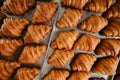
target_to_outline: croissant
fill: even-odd
[[[117,56],[119,54],[120,50],[120,40],[114,39],[104,39],[106,40],[102,40],[98,47],[96,48],[95,52],[97,55],[108,56]]]
[[[20,67],[20,64],[19,64],[15,61],[12,62],[4,60],[0,60],[0,80],[8,80],[9,78],[16,68]]]
[[[34,24],[42,22],[51,22],[54,15],[58,7],[58,3],[56,2],[48,2],[44,3],[39,3],[37,4],[36,9],[33,16],[32,21],[33,25]]]
[[[83,10],[71,9],[69,8],[65,10],[62,16],[59,21],[58,21],[56,25],[57,25],[58,28],[67,28],[76,27],[82,17],[84,13],[84,11]],[[69,0],[69,1],[70,1],[71,0]]]
[[[98,37],[90,35],[91,34],[84,34],[81,36],[80,37],[78,40],[79,41],[76,41],[73,47],[74,50],[82,50],[90,52],[93,52],[98,44],[100,43],[100,39]]]
[[[73,72],[68,79],[69,80],[89,80],[90,76],[91,78],[91,73],[89,72],[83,72],[75,71],[77,72]]]
[[[118,1],[114,4],[116,5],[111,6],[103,15],[103,17],[108,18],[106,19],[115,18],[120,18],[120,0],[116,0]]]
[[[29,21],[23,18],[6,18],[5,17],[4,22],[1,27],[0,32],[1,35],[6,36],[19,37],[23,31],[25,27],[29,24]]]
[[[55,40],[51,43],[51,47],[54,49],[58,48],[59,49],[70,49],[68,50],[72,49],[72,47],[77,38],[78,34],[78,31],[76,30],[69,30],[71,31],[61,32],[60,33]]]
[[[26,46],[23,50],[18,61],[20,62],[18,63],[27,64],[34,64],[38,62],[38,61],[41,57],[46,51],[46,46],[44,45],[40,46]]]
[[[71,7],[79,9],[82,9],[88,1],[89,0],[62,0],[62,5]]]
[[[110,75],[111,76],[115,74],[116,73],[116,69],[118,62],[118,57],[109,57],[105,58],[102,58],[95,63],[97,63],[94,67],[93,65],[92,72],[95,73],[99,74]]]
[[[114,2],[114,0],[92,0],[86,4],[85,9],[90,11],[95,12],[103,13],[104,12],[111,7],[111,6]]]
[[[109,36],[120,37],[120,26],[119,28],[120,24],[120,20],[119,19],[115,19],[113,20],[109,23],[107,27],[104,28],[101,32],[101,34],[105,36]]]
[[[73,57],[74,55],[74,51],[72,50],[58,50],[60,49],[56,50],[55,51],[48,60],[48,63],[54,66],[65,67],[68,63]]]
[[[88,80],[106,80],[103,78],[91,78]]]
[[[52,26],[46,25],[30,25],[28,28],[27,32],[24,38],[25,43],[40,43],[42,40],[43,42],[43,40],[50,32],[52,28]]]
[[[40,70],[36,68],[19,68],[17,71],[17,72],[13,80],[34,80],[34,79],[40,72]]]
[[[103,29],[108,23],[107,19],[104,18],[100,16],[98,16],[95,14],[92,15],[86,19],[86,20],[79,24],[81,25],[78,26],[80,30],[83,30],[88,32],[97,33]]]
[[[30,8],[34,6],[36,2],[36,0],[4,0],[3,6],[1,7],[1,11],[8,14],[21,15],[24,13],[26,12],[24,11],[26,11]]]
[[[23,43],[22,40],[11,39],[1,38],[0,41],[0,55],[7,56],[5,57],[10,57],[15,53],[18,48],[22,46]]]
[[[72,69],[72,70],[77,71],[75,70],[79,71],[83,71],[90,72],[91,69],[94,63],[97,59],[96,59],[95,55],[91,54],[87,54],[83,53],[82,55],[82,53],[78,55],[76,59],[72,62],[72,67],[71,65]]]
[[[50,71],[43,79],[44,80],[66,80],[66,79],[69,75],[69,71],[65,70],[56,70],[54,69]]]

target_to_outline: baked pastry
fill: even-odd
[[[19,47],[21,47],[23,43],[22,40],[13,39],[1,38],[0,41],[0,55],[8,57],[14,56],[13,55]]]
[[[104,12],[111,7],[111,6],[114,2],[114,0],[92,0],[86,4],[85,9],[90,11],[95,12],[103,13]]]
[[[74,55],[74,51],[72,50],[62,50],[56,49],[58,50],[55,50],[53,54],[52,54],[48,60],[48,63],[54,66],[65,67],[66,67],[66,66],[71,59],[72,59]]]
[[[3,6],[1,7],[1,11],[5,13],[17,15],[22,15],[22,14],[26,12],[24,11],[26,11],[30,8],[34,6],[36,2],[36,0],[23,0],[25,1],[21,0],[4,0]]]
[[[103,29],[108,23],[107,19],[104,18],[100,16],[98,16],[95,14],[94,14],[90,16],[85,20],[81,23],[80,24],[79,26],[78,26],[80,30],[83,30],[88,32],[97,33]]]
[[[90,72],[91,69],[94,63],[97,59],[96,59],[95,55],[92,54],[80,53],[77,57],[72,63],[71,68],[72,66],[72,70],[77,71],[83,71]]]
[[[0,60],[0,80],[8,80],[9,78],[16,68],[20,67],[20,64],[19,64],[15,61],[12,62],[4,60]]]
[[[106,80],[103,78],[91,78],[88,80]]]
[[[34,80],[34,79],[40,72],[40,70],[36,68],[19,68],[17,71],[17,72],[13,80]]]
[[[43,41],[45,37],[49,34],[52,28],[52,26],[46,25],[30,25],[28,28],[28,29],[24,38],[25,43],[39,43]]]
[[[106,19],[115,18],[120,18],[120,0],[116,0],[118,1],[106,11],[103,15],[103,17],[108,18]]]
[[[54,69],[50,71],[43,79],[44,80],[66,80],[69,75],[69,71],[65,70],[56,70]]]
[[[120,24],[120,20],[119,19],[115,19],[113,20],[109,23],[107,27],[104,28],[101,32],[101,34],[105,36],[109,36],[120,37],[120,26],[119,28]]]
[[[44,45],[40,46],[26,46],[23,50],[21,54],[19,59],[19,63],[26,64],[34,64],[38,62],[38,61],[41,57],[46,51],[46,46]]]
[[[5,18],[0,30],[0,35],[7,36],[17,37],[21,36],[21,34],[26,26],[29,24],[29,21],[23,18]]]
[[[58,49],[56,48],[61,49],[68,49],[68,50],[72,49],[72,47],[77,38],[78,34],[78,31],[76,30],[69,30],[71,31],[61,32],[60,32],[56,39],[51,43],[51,47],[54,49]]]
[[[73,72],[68,79],[69,80],[89,80],[90,76],[91,78],[91,73],[89,72],[83,72],[75,71],[77,72]]]
[[[69,8],[65,10],[62,16],[59,21],[58,21],[56,25],[57,25],[58,28],[67,28],[76,27],[78,24],[84,13],[84,11],[83,10],[71,9]],[[71,0],[69,0],[69,1],[70,1]]]
[[[109,75],[111,76],[115,74],[116,73],[116,69],[118,62],[118,57],[105,57],[107,58],[102,58],[95,63],[97,64],[93,66],[92,71],[94,73],[100,74]]]
[[[81,35],[79,39],[77,40],[79,41],[76,41],[73,47],[74,50],[85,50],[83,51],[93,52],[98,44],[100,43],[100,39],[98,37],[90,35],[91,34],[84,34],[82,35]]]
[[[57,9],[58,5],[58,3],[56,2],[47,2],[43,3],[38,3],[36,7],[36,9],[33,16],[32,21],[33,24],[44,22],[51,22],[54,15]]]
[[[119,54],[120,50],[120,40],[116,39],[105,39],[101,41],[101,42],[96,49],[95,52],[97,55],[108,56],[117,56]]]
[[[67,6],[74,7],[72,8],[82,9],[88,1],[89,0],[62,0],[62,5]]]

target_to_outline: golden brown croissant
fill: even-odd
[[[91,69],[94,63],[97,59],[96,59],[95,55],[92,54],[80,53],[77,57],[72,63],[72,67],[71,65],[72,69],[72,70],[77,71],[83,71],[90,72]]]
[[[119,19],[115,19],[111,21],[108,25],[108,26],[104,28],[101,32],[101,34],[107,36],[111,36],[120,37],[120,26],[119,28],[120,24],[120,20]]]
[[[32,20],[33,25],[34,24],[42,22],[51,22],[54,15],[57,9],[58,5],[58,3],[56,2],[47,2],[45,3],[38,3],[36,7],[36,10],[34,14]]]
[[[62,0],[62,5],[67,6],[73,7],[78,9],[82,9],[88,1],[89,0]]]
[[[9,78],[16,68],[21,67],[19,66],[21,65],[16,62],[15,61],[13,62],[8,61],[4,60],[0,60],[0,80],[8,80]]]
[[[114,4],[116,5],[111,6],[103,15],[103,17],[108,18],[106,19],[115,18],[120,18],[120,0],[116,0],[118,1]]]
[[[77,72],[73,72],[68,79],[69,80],[89,80],[90,76],[91,78],[91,73],[89,72],[83,72],[75,71]]]
[[[40,43],[42,40],[43,42],[43,40],[50,32],[52,28],[52,26],[46,25],[30,25],[28,28],[27,32],[24,38],[25,43]]]
[[[34,80],[34,79],[40,72],[40,70],[36,68],[19,68],[17,71],[17,72],[13,80]]]
[[[84,34],[81,36],[80,37],[78,40],[78,41],[75,42],[73,49],[76,50],[85,50],[83,51],[93,52],[98,44],[100,43],[100,39],[98,37],[90,35],[91,34]]]
[[[69,71],[65,70],[56,70],[54,69],[52,70],[45,76],[43,80],[66,80],[69,75]]]
[[[98,12],[103,13],[104,12],[111,7],[111,6],[114,2],[114,0],[92,0],[86,4],[85,9],[93,12]]]
[[[34,6],[36,2],[36,0],[4,0],[3,6],[1,7],[1,11],[3,11],[5,13],[17,15],[21,15],[30,8]]]
[[[15,53],[18,48],[22,46],[23,43],[22,40],[12,39],[11,39],[4,38],[0,39],[0,55],[1,55],[5,56],[10,57]]]
[[[96,49],[95,52],[97,55],[108,56],[117,56],[119,54],[120,50],[120,40],[114,39],[105,39],[101,41],[101,42]]]
[[[74,55],[74,51],[72,50],[60,50],[59,49],[55,50],[55,51],[48,60],[48,63],[54,66],[65,67],[68,63],[73,57]]]
[[[102,58],[96,62],[98,63],[93,67],[92,72],[94,73],[108,75],[114,75],[116,73],[116,69],[118,62],[118,57],[109,57],[105,58]]]
[[[6,36],[19,37],[24,29],[29,23],[29,21],[23,18],[6,18],[5,17],[4,22],[1,27],[0,32],[0,34]]]
[[[103,29],[108,23],[107,19],[104,18],[100,16],[98,16],[95,14],[92,15],[86,19],[86,20],[79,24],[81,25],[78,26],[80,30],[83,30],[88,32],[97,33]]]
[[[46,51],[46,46],[44,45],[40,46],[26,46],[23,50],[20,56],[19,61],[20,63],[25,64],[33,64],[37,63],[40,58]]]
[[[65,10],[62,16],[59,21],[58,21],[56,25],[57,25],[58,28],[67,28],[76,27],[82,17],[84,13],[84,11],[83,10],[71,9],[69,8]]]
[[[60,33],[55,40],[51,43],[51,47],[54,49],[58,48],[59,49],[69,49],[69,51],[72,47],[77,38],[78,34],[78,31],[76,30],[69,30],[71,31],[61,32]]]
[[[106,80],[103,78],[91,78],[88,80]]]

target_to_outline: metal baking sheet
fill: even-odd
[[[33,80],[42,80],[42,79],[51,69],[56,68],[63,69],[63,68],[51,66],[51,65],[47,63],[48,58],[50,57],[54,50],[50,47],[51,42],[54,40],[59,33],[59,32],[64,31],[68,31],[72,29],[75,29],[79,31],[79,37],[81,33],[82,34],[85,33],[90,34],[96,36],[102,39],[109,38],[120,38],[118,37],[109,37],[101,36],[99,33],[95,34],[91,34],[93,33],[83,31],[78,29],[77,27],[71,28],[60,29],[56,27],[56,22],[59,20],[63,13],[65,9],[66,8],[61,6],[61,1],[59,0],[53,0],[54,2],[58,2],[59,4],[58,10],[57,11],[52,21],[53,22],[46,23],[53,26],[53,28],[50,34],[45,38],[43,42],[39,43],[42,44],[46,44],[48,48],[47,49],[46,54],[43,55],[36,65],[40,67],[41,71],[40,74]],[[21,16],[17,16],[9,15],[5,14],[9,17],[20,17],[28,19],[30,22],[32,19],[32,17],[35,10],[35,8],[32,9],[28,11],[23,15]],[[101,75],[94,73],[92,73],[92,77],[103,77],[107,80],[113,80],[113,77],[115,76],[111,76],[103,75],[101,73]],[[93,12],[89,12],[84,10],[85,12],[84,16],[83,16],[81,21],[79,22],[81,22],[91,15],[92,14],[94,14],[101,15],[101,14]],[[87,51],[76,50],[75,53],[76,54],[82,53],[95,54],[93,51],[93,53],[85,52]],[[70,65],[69,63],[64,69],[72,70],[70,69]],[[97,59],[98,58],[103,56],[98,56],[96,54]],[[20,54],[20,51],[16,52]],[[38,0],[37,2],[42,2]],[[68,62],[70,63],[72,61]],[[9,58],[12,59],[14,58]]]

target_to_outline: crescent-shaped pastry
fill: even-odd
[[[40,72],[40,70],[36,68],[28,68],[22,67],[24,68],[20,68],[18,69],[16,74],[13,80],[34,80],[34,79]]]
[[[4,0],[3,6],[1,7],[1,11],[5,13],[17,15],[21,15],[27,11],[27,10],[35,5],[36,1],[37,0]]]
[[[83,71],[90,72],[91,69],[94,63],[97,59],[96,59],[95,55],[92,54],[80,53],[77,57],[72,63],[71,68],[72,66],[72,70],[77,71]]]
[[[0,41],[0,55],[8,57],[14,56],[12,55],[15,54],[16,50],[20,47],[21,47],[23,43],[22,40],[13,39],[1,38]]]
[[[79,9],[82,9],[88,1],[89,0],[62,0],[62,4],[63,6],[67,6]]]
[[[68,79],[69,80],[89,80],[90,76],[91,78],[91,73],[89,72],[83,72],[75,71],[77,72],[73,72]]]
[[[82,50],[90,52],[93,52],[98,44],[100,43],[100,39],[98,37],[90,35],[91,34],[84,34],[82,35],[81,35],[79,39],[77,39],[79,40],[75,42],[73,49],[76,50]]]
[[[114,0],[92,0],[86,4],[85,9],[90,11],[95,12],[103,13],[104,12],[111,7],[111,6],[114,2]]]
[[[79,27],[80,30],[83,30],[88,32],[97,33],[103,29],[108,23],[107,19],[104,18],[100,16],[98,16],[95,14],[94,14],[90,16],[85,20],[81,23],[80,23],[78,27]]]
[[[107,58],[102,58],[95,63],[97,64],[93,66],[92,71],[94,73],[107,75],[111,75],[109,76],[115,75],[116,71],[116,69],[118,62],[118,57],[105,57]]]
[[[15,61],[12,62],[4,60],[0,60],[0,80],[8,80],[9,79],[11,75],[14,71],[16,68],[20,67],[20,64],[19,64]]]
[[[43,79],[44,80],[66,80],[69,75],[69,71],[67,70],[56,70],[54,69],[50,71]]]
[[[41,25],[31,25],[29,26],[24,38],[25,43],[39,43],[43,41],[45,37],[49,34],[52,28],[52,26],[46,25],[39,24]]]
[[[26,26],[29,24],[29,21],[23,18],[14,18],[10,17],[12,18],[5,18],[0,30],[0,34],[4,36],[8,36],[17,37],[21,36],[21,34]]]
[[[106,19],[115,18],[120,18],[120,0],[116,0],[118,1],[114,4],[116,5],[111,6],[103,15],[103,17],[108,18]]]
[[[59,21],[58,21],[56,25],[57,25],[58,28],[67,28],[76,27],[80,21],[80,20],[82,17],[84,13],[84,11],[83,10],[71,9],[69,8],[65,10],[62,16]]]
[[[68,63],[73,57],[74,55],[74,51],[72,50],[62,50],[56,49],[58,50],[55,50],[53,54],[49,57],[48,62],[50,64],[54,66],[65,67]]]
[[[20,62],[18,63],[25,64],[34,64],[38,62],[38,61],[41,57],[46,51],[46,46],[44,45],[40,46],[26,46],[23,50],[18,61]]]
[[[32,21],[33,24],[44,22],[51,22],[53,17],[54,16],[56,11],[58,7],[58,3],[56,2],[46,2],[44,3],[38,3],[36,7],[36,9],[33,16]]]
[[[105,39],[101,41],[101,42],[96,49],[95,52],[97,55],[108,56],[117,56],[119,54],[120,50],[120,40],[116,39]]]
[[[70,49],[68,50],[72,49],[72,47],[77,38],[78,34],[78,31],[76,30],[69,30],[71,31],[61,32],[60,32],[56,39],[51,43],[51,47],[54,49],[58,48],[59,49]]]
[[[105,27],[101,32],[101,34],[105,36],[109,36],[120,37],[120,26],[119,28],[120,24],[120,20],[119,19],[115,19],[111,21],[108,25],[108,26]]]

